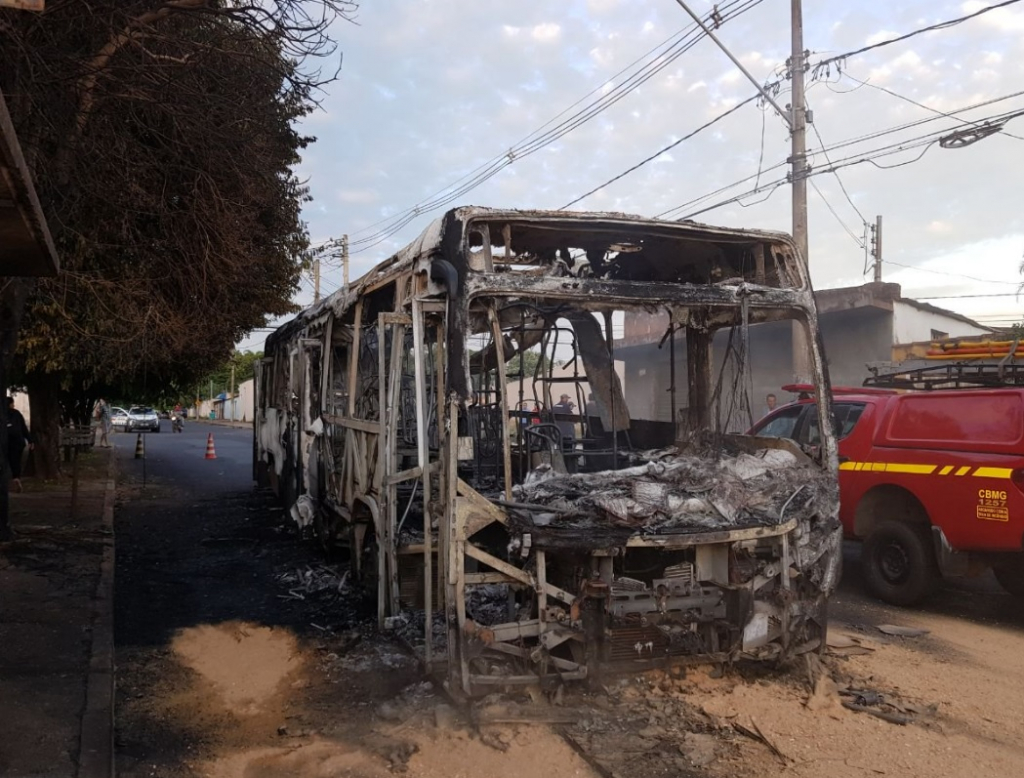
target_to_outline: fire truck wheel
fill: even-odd
[[[915,604],[926,598],[934,589],[941,579],[928,526],[896,521],[887,521],[880,524],[866,539],[862,552],[862,565],[867,589],[871,594],[884,601],[897,605],[906,606]]]
[[[997,580],[1004,590],[1018,597],[1024,597],[1024,559],[1017,559],[1012,562],[1005,562],[994,566],[993,571]]]

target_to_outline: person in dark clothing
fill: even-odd
[[[558,403],[552,405],[552,410],[556,417],[555,422],[559,429],[563,440],[563,447],[567,450],[573,450],[575,443],[575,422],[563,419],[557,419],[561,415],[573,415],[575,406],[568,394],[562,394]]]
[[[23,415],[14,406],[14,397],[7,396],[7,448],[8,462],[11,473],[11,486],[17,491],[22,491],[21,477],[23,456],[26,444],[31,451],[34,447],[29,429]]]

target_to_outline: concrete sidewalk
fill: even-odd
[[[200,425],[220,426],[241,429],[253,429],[253,422],[249,422],[219,419],[204,419],[189,419],[186,423]]]
[[[79,483],[73,511],[71,465],[65,466],[69,475],[59,483],[44,483],[24,478],[25,492],[10,494],[11,524],[17,535],[12,543],[0,544],[0,776],[7,778],[110,778],[113,774],[113,585],[114,563],[113,518],[114,504],[113,449],[96,449],[79,457]]]

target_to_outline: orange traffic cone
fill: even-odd
[[[217,458],[215,452],[213,434],[209,432],[206,449],[205,459],[209,460]]]
[[[137,437],[137,440],[134,457],[137,459],[145,459],[145,450],[144,445],[143,436],[140,432]]]

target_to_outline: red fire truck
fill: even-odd
[[[1004,366],[943,365],[868,379],[864,388],[833,387],[833,422],[840,438],[840,517],[847,537],[863,540],[862,562],[866,584],[872,595],[898,605],[916,604],[931,593],[942,575],[977,575],[991,566],[1000,585],[1015,595],[1024,596],[1024,390],[1024,375]],[[756,423],[753,434],[791,438],[807,449],[815,448],[820,430],[817,406],[812,396],[781,407]],[[810,394],[811,386],[791,385],[783,390]]]

